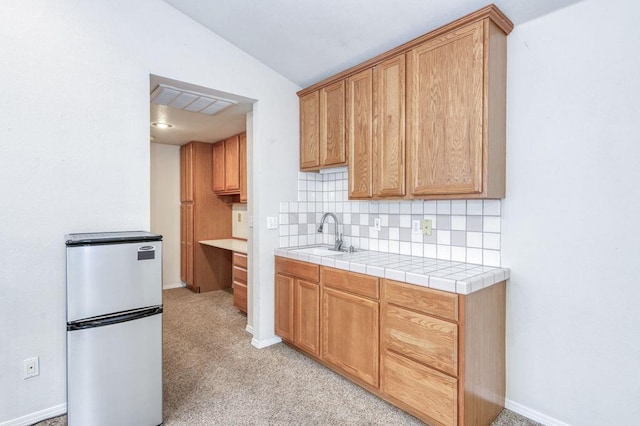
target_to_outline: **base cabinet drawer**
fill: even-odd
[[[236,281],[235,280],[233,284],[234,302],[234,306],[238,308],[241,312],[247,313],[247,285]]]
[[[386,350],[392,350],[409,358],[427,365],[453,376],[458,376],[458,325],[453,323],[392,305],[385,305],[383,309],[382,332],[381,338]]]
[[[458,384],[456,379],[408,359],[392,353],[385,353],[382,359],[383,364],[381,370],[381,389],[384,396],[389,398],[401,407],[405,407],[408,411],[416,413],[421,418],[431,420],[427,422],[436,425],[457,425],[457,398]]]

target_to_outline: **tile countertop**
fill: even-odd
[[[380,277],[459,294],[468,294],[503,281],[511,277],[509,268],[485,266],[481,265],[396,254],[373,251],[361,250],[357,252],[326,256],[320,256],[295,252],[303,247],[287,247],[275,249],[275,255],[364,274]]]
[[[200,244],[211,246],[232,251],[247,254],[247,241],[239,239],[218,239],[216,240],[207,240],[199,241]]]

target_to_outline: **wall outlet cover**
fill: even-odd
[[[430,219],[423,219],[422,222],[422,231],[423,235],[428,235],[429,237],[432,233],[432,220]]]

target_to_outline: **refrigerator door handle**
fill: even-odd
[[[121,323],[159,314],[163,312],[163,306],[154,306],[154,307],[139,309],[131,311],[96,317],[75,321],[67,324],[67,331],[83,330],[86,329],[111,325]]]

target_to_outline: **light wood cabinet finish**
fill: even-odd
[[[247,297],[248,293],[247,282],[247,254],[233,252],[233,285],[234,305],[242,312],[247,313]]]
[[[319,91],[321,105],[323,91],[335,90],[343,81],[347,81],[346,118],[349,159],[349,198],[360,199],[372,198],[439,199],[476,198],[503,198],[505,193],[506,101],[506,37],[514,26],[495,6],[490,5],[365,62],[298,92],[301,101]],[[373,70],[372,141],[369,145],[369,99],[364,95],[369,73]],[[321,159],[318,166],[300,167],[304,170],[313,170],[322,166]],[[308,127],[301,111],[301,126]],[[320,140],[323,131],[321,117]]]
[[[294,341],[297,346],[309,353],[318,356],[320,352],[319,346],[320,316],[320,289],[318,283],[313,283],[298,279],[296,281],[294,294],[295,300],[295,311]]]
[[[433,425],[489,425],[504,407],[505,395],[505,281],[467,295],[455,294],[290,259],[276,257],[276,333],[289,343],[304,351],[318,361],[400,408]],[[318,309],[317,279],[321,280]],[[300,276],[307,276],[313,283]]]
[[[240,203],[247,203],[248,199],[247,194],[247,174],[248,176],[247,167],[247,135],[245,131],[239,135],[239,155],[240,185]]]
[[[320,266],[280,257],[276,257],[275,262],[275,333],[284,340],[314,357],[320,357],[320,289],[319,284]]]
[[[320,165],[333,167],[346,164],[345,121],[345,83],[343,79],[333,84],[320,89]]]
[[[482,193],[483,115],[483,29],[484,23],[480,22],[462,28],[417,47],[408,54],[409,70],[409,165],[409,182],[411,195],[469,194]]]
[[[321,268],[323,286],[339,290],[374,299],[379,299],[379,285],[378,278],[373,276],[326,267]]]
[[[180,212],[181,234],[181,280],[189,286],[193,286],[193,221],[193,203],[189,202],[181,203]]]
[[[212,151],[213,178],[212,187],[214,192],[219,193],[225,192],[225,178],[226,174],[225,165],[225,145],[224,141],[213,144]]]
[[[374,87],[374,108],[375,126],[373,142],[373,177],[374,187],[373,196],[378,197],[402,197],[405,193],[405,69],[405,55],[400,55],[383,62],[373,69]]]
[[[246,134],[242,133],[228,138],[221,142],[213,144],[212,161],[214,171],[212,185],[214,192],[218,195],[241,195],[242,171],[241,162],[246,169]],[[246,170],[244,170],[245,174],[245,199],[246,197]],[[243,135],[244,145],[241,147],[241,136]],[[244,148],[244,156],[241,155]]]
[[[190,144],[181,146],[180,151],[180,168],[181,172],[180,185],[180,190],[181,202],[193,201],[193,170],[192,166],[193,158],[193,146]]]
[[[373,73],[371,69],[367,69],[347,79],[346,122],[346,129],[347,145],[349,149],[349,171],[348,175],[349,183],[349,198],[370,198],[373,194],[372,184],[373,172],[372,144],[373,140]]]
[[[239,193],[240,189],[240,155],[239,157],[240,147],[239,136],[235,135],[225,140],[225,191],[230,192]]]
[[[458,407],[457,400],[458,384],[456,379],[391,352],[383,353],[382,382],[382,392],[400,407],[405,409],[427,423],[434,425],[457,425]]]
[[[192,291],[201,292],[221,289],[230,287],[232,278],[231,255],[228,251],[198,244],[202,240],[231,238],[231,206],[217,198],[212,190],[212,144],[199,142],[192,142],[181,147],[181,193],[187,201],[181,201],[180,235],[181,249],[181,279]]]
[[[300,97],[300,170],[317,169],[320,165],[320,91],[315,91],[304,96]]]
[[[460,425],[490,424],[504,407],[505,383],[504,335],[505,331],[505,282],[500,283],[468,295],[458,295],[383,279],[381,328],[381,391],[384,398],[431,424]]]
[[[349,376],[376,388],[379,386],[379,302],[326,287],[322,287],[322,307],[321,356],[323,361]]]

